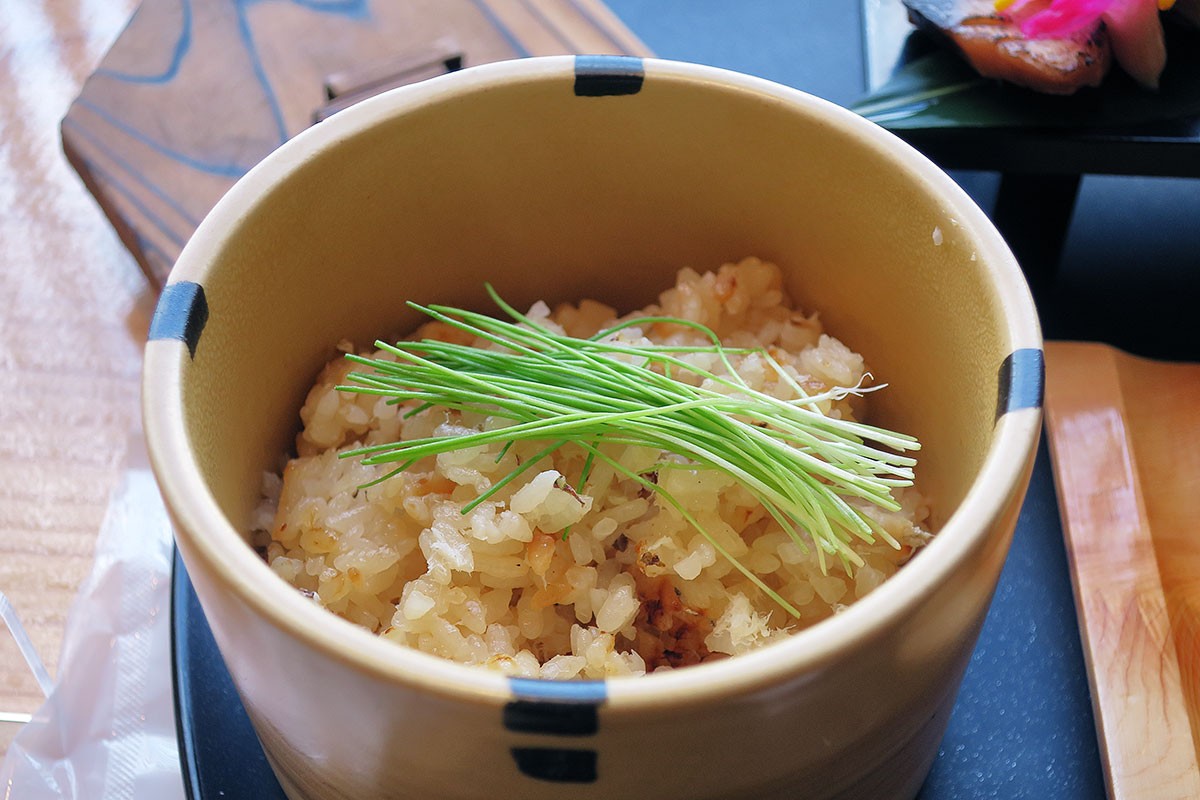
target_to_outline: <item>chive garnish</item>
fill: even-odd
[[[912,484],[915,459],[902,453],[921,448],[915,437],[823,414],[819,404],[878,390],[884,387],[836,387],[811,395],[764,349],[726,348],[712,330],[697,322],[662,316],[627,320],[586,340],[559,334],[512,308],[487,284],[488,295],[511,321],[448,306],[407,303],[411,308],[501,349],[483,348],[428,339],[375,345],[392,358],[346,357],[371,371],[352,371],[340,391],[383,396],[396,403],[413,402],[418,410],[439,407],[509,420],[507,427],[460,435],[441,435],[356,448],[340,455],[361,458],[364,464],[401,464],[379,480],[403,471],[424,457],[471,447],[527,441],[548,442],[545,448],[497,482],[462,510],[467,513],[565,443],[583,448],[587,460],[576,491],[583,492],[592,466],[599,461],[660,497],[703,535],[721,556],[794,617],[800,612],[719,544],[677,498],[656,483],[624,467],[612,455],[614,447],[628,445],[652,448],[684,458],[689,468],[723,470],[746,487],[803,550],[813,543],[823,572],[831,555],[848,571],[864,562],[851,547],[852,540],[895,542],[880,525],[845,500],[857,497],[883,509],[900,510],[890,490]],[[640,345],[621,340],[615,335],[629,326],[662,323],[692,328],[711,342],[709,346]],[[735,371],[728,356],[756,352],[796,398],[785,401],[750,387]],[[717,356],[724,373],[708,371],[683,358],[694,352]],[[698,385],[679,379],[689,375]]]

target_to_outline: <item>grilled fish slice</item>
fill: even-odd
[[[1030,40],[1013,24],[995,11],[993,0],[903,0],[913,24],[947,39],[980,74],[1051,94],[1068,95],[1085,86],[1099,86],[1113,61],[1106,27],[1099,21],[1093,29],[1071,38]]]

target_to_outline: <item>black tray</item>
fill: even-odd
[[[949,800],[953,798],[1055,798],[1059,800],[1095,800],[1105,792],[1053,480],[1045,447],[1041,448],[1008,560],[934,766],[919,800]],[[271,771],[220,656],[181,561],[176,559],[173,592],[173,646],[180,747],[187,797],[191,800],[282,800],[284,796]]]

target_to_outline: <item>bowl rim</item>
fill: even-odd
[[[181,367],[187,349],[178,342],[151,341],[146,344],[142,396],[144,425],[152,465],[189,569],[205,569],[271,625],[329,658],[377,679],[458,700],[499,706],[512,700],[513,690],[506,675],[457,663],[388,642],[306,600],[283,581],[262,579],[270,570],[220,510],[191,457],[182,410]],[[957,508],[918,557],[921,569],[901,569],[875,590],[840,613],[771,646],[733,658],[633,679],[606,680],[605,713],[635,712],[743,694],[822,668],[881,634],[949,577],[976,549],[987,544],[987,532],[1021,488],[1040,435],[1041,408],[1025,408],[1000,416],[980,472]],[[306,160],[359,134],[378,120],[479,92],[534,81],[568,81],[574,77],[574,56],[545,56],[485,64],[395,90],[364,101],[298,134],[256,165],[215,205],[184,249],[167,282],[204,281],[210,259],[242,216]],[[788,104],[874,149],[924,185],[975,236],[1002,314],[1010,351],[1043,346],[1034,302],[1017,262],[990,221],[961,188],[931,161],[893,134],[831,102],[767,80],[711,66],[648,58],[642,60],[647,80],[713,85],[772,103]]]

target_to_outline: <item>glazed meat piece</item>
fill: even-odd
[[[1031,40],[1025,37],[1015,24],[996,12],[993,0],[904,0],[911,21],[918,27],[946,38],[981,75],[1008,81],[1040,92],[1063,95],[1072,94],[1082,86],[1099,86],[1111,65],[1111,52],[1107,30],[1102,23],[1074,37]]]

